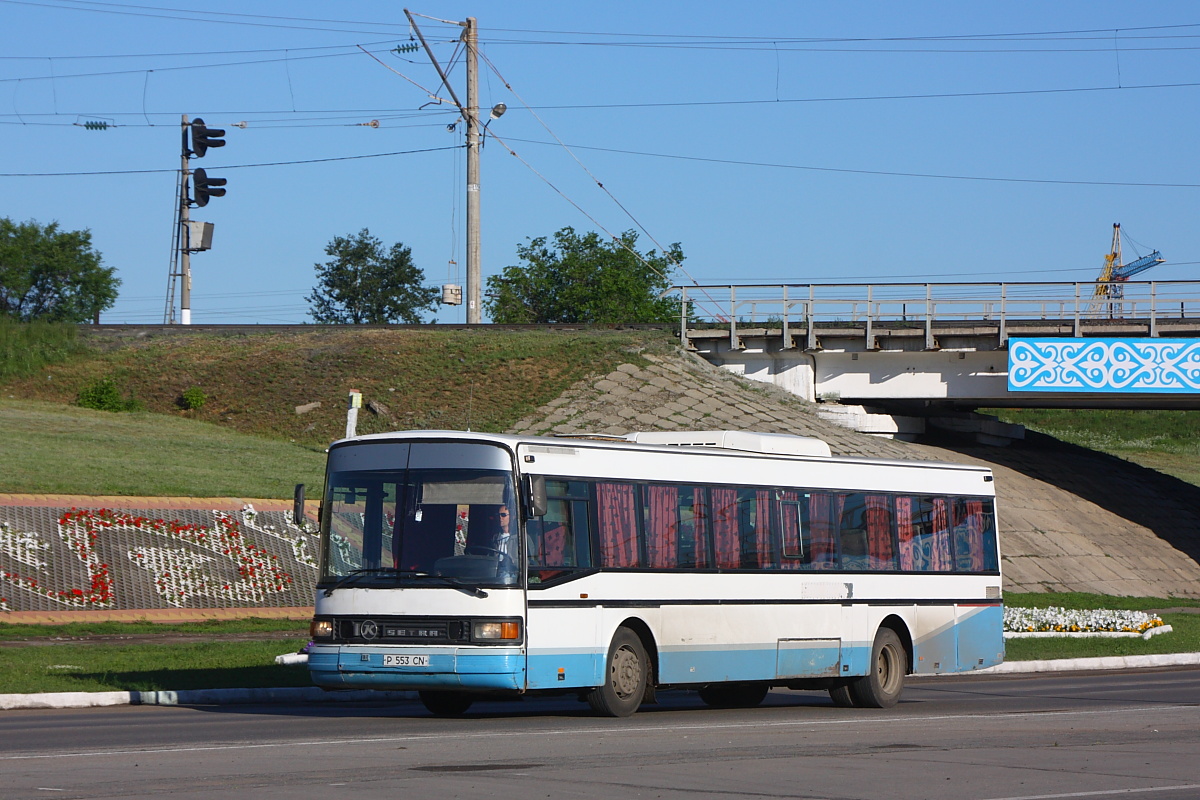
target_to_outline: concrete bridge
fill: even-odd
[[[680,343],[712,362],[745,377],[773,384],[810,401],[824,404],[823,415],[859,431],[903,437],[923,431],[927,423],[980,431],[984,440],[1019,436],[1021,431],[966,414],[979,407],[1101,408],[1200,408],[1200,281],[1100,283],[1092,282],[731,285],[676,287],[684,301]]]

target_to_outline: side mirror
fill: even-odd
[[[293,507],[292,521],[294,525],[302,526],[306,523],[305,512],[305,484],[301,483],[295,485]]]
[[[538,475],[527,476],[527,484],[528,516],[533,517],[542,517],[548,512],[548,506],[545,477]]]

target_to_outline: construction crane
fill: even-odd
[[[1106,304],[1109,317],[1117,316],[1117,302],[1123,298],[1123,284],[1132,277],[1164,262],[1160,252],[1156,250],[1127,264],[1122,263],[1121,227],[1120,223],[1114,223],[1112,243],[1109,253],[1105,255],[1105,263],[1096,284],[1089,311],[1102,315]]]

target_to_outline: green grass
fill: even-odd
[[[84,353],[87,349],[78,341],[76,325],[42,322],[18,323],[0,316],[0,382],[13,378],[31,375],[50,365],[57,364]]]
[[[666,330],[442,330],[432,326],[405,329],[349,328],[316,325],[293,331],[214,334],[173,331],[140,338],[104,331],[85,331],[86,353],[21,377],[0,378],[0,399],[41,400],[65,406],[74,404],[80,391],[104,379],[112,380],[120,396],[134,398],[156,417],[173,417],[212,423],[224,429],[323,448],[344,434],[349,389],[361,390],[364,404],[374,404],[378,414],[366,407],[359,415],[358,433],[417,428],[462,429],[501,432],[584,377],[604,375],[622,363],[645,364],[641,351],[668,352],[676,343]],[[188,408],[183,396],[189,390],[201,391],[207,399],[201,408]]]
[[[296,482],[319,488],[323,480],[324,455],[321,449],[237,433],[209,423],[147,413],[119,414],[35,401],[0,400],[0,440],[5,441],[5,462],[0,474],[0,492],[84,495],[123,495],[208,497],[290,498]]]
[[[1178,607],[1200,607],[1200,599],[1190,598],[1162,598],[1127,596],[1113,596],[1085,593],[1021,593],[1005,592],[1004,597],[1005,606],[1017,608],[1047,608],[1052,606],[1076,610],[1102,609],[1146,611]]]
[[[217,636],[229,634],[282,633],[307,634],[309,620],[297,620],[247,617],[229,620],[212,620],[188,623],[124,622],[78,622],[50,625],[12,624],[0,622],[0,641],[51,639],[68,639],[89,636],[135,636],[180,634]]]
[[[1200,486],[1200,411],[1186,410],[1135,410],[1119,409],[1097,410],[1053,409],[980,409],[987,413],[997,415],[1002,421],[1023,425],[1029,429],[1081,447],[1107,453],[1162,472]]]
[[[0,641],[35,640],[30,646],[0,646],[0,685],[7,694],[70,691],[140,691],[224,688],[266,688],[310,685],[306,668],[273,664],[275,656],[296,650],[306,639],[307,621],[259,618],[170,624],[97,622],[56,625],[0,625]],[[1174,631],[1144,640],[1139,638],[1099,639],[1048,638],[1007,640],[1006,648],[1009,661],[1200,652],[1200,614],[1170,613],[1161,615]],[[1102,608],[1144,610],[1200,606],[1200,599],[1117,597],[1077,593],[1073,594],[1008,594],[1004,602],[1015,607],[1043,607],[1051,605],[1079,609]],[[138,642],[85,644],[64,643],[38,644],[36,640],[66,640],[89,636],[139,636]],[[212,640],[180,643],[148,640],[145,636],[167,636],[172,634],[209,635]],[[220,636],[264,634],[262,640],[226,640]],[[269,637],[280,634],[294,634],[286,638]]]
[[[281,666],[274,663],[275,656],[297,649],[285,641],[216,641],[180,644],[132,645],[93,644],[13,647],[0,648],[0,686],[7,693],[135,691],[311,686],[307,670],[298,666]]]
[[[1145,655],[1200,652],[1200,615],[1188,613],[1161,614],[1163,621],[1172,627],[1172,632],[1156,635],[1147,640],[1136,638],[1038,638],[1006,640],[1006,660],[1015,661]]]

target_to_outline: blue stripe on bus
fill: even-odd
[[[364,648],[342,649],[335,646],[326,648],[315,647],[310,651],[308,663],[311,677],[316,685],[335,688],[416,689],[458,688],[484,690],[516,690],[524,687],[524,657],[518,652],[443,653],[430,655],[428,667],[383,667],[383,652]]]
[[[431,653],[429,667],[383,667],[383,652],[359,647],[317,646],[309,654],[309,667],[314,683],[321,686],[392,689],[453,688],[487,690],[587,688],[602,683],[606,650],[556,651],[530,651],[527,672],[523,667],[524,658],[518,651]],[[663,648],[659,654],[657,682],[665,684],[699,684],[726,681],[778,680],[865,675],[871,664],[871,643],[828,640],[805,647],[799,640],[785,645],[752,645],[737,649]],[[960,608],[958,619],[914,642],[914,673],[970,671],[997,664],[1003,661],[1002,608],[994,606]]]

